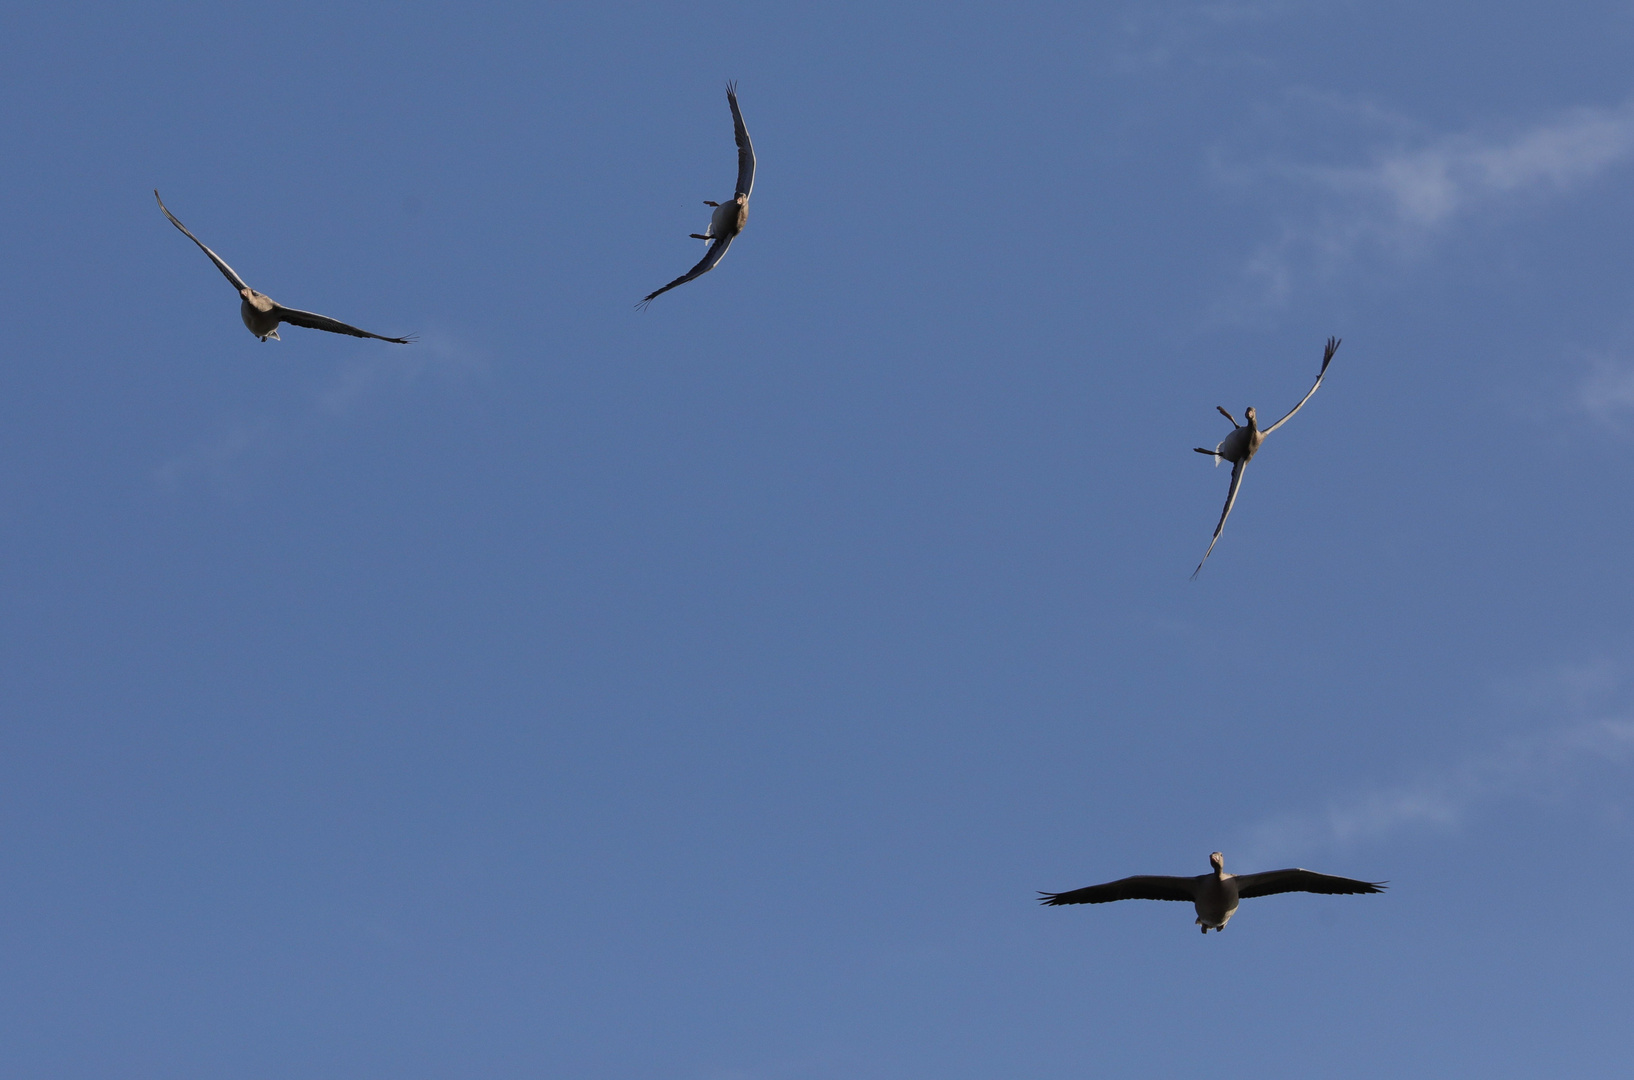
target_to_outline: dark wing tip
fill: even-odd
[[[1038,901],[1041,904],[1047,906],[1060,906],[1067,903],[1060,898],[1066,894],[1040,891]]]
[[[729,80],[726,85],[726,91],[729,97],[735,99],[735,92],[737,84],[737,80]]]

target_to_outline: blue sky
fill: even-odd
[[[1631,1006],[1634,725],[1630,480],[1634,480],[1634,4],[1230,4],[461,7],[56,5],[0,15],[1,224],[0,431],[0,1071],[18,1077],[675,1077],[714,1080],[1102,1075],[1623,1076]],[[1179,904],[1040,909],[1032,897],[1136,873],[1201,873],[1215,848],[1240,872],[1290,865],[1393,883],[1386,896],[1252,900],[1223,934],[1200,936]],[[1252,464],[1228,530],[1194,583],[1228,478],[1190,450],[1228,431],[1215,406],[1279,416],[1308,388],[1330,333],[1345,340],[1322,389]],[[735,79],[759,160],[750,226],[715,272],[635,312],[633,303],[699,258],[698,232],[735,177],[725,80]],[[285,303],[420,341],[410,349],[295,329],[264,345],[244,331],[231,289],[153,204],[151,190],[253,285]]]

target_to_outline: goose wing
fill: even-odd
[[[755,157],[751,141],[742,117],[735,91],[735,81],[727,84],[727,94],[734,122],[735,141],[738,151],[738,175],[736,193],[748,197],[752,191],[755,168]]]
[[[1269,428],[1263,430],[1267,436],[1288,421],[1310,398],[1320,386],[1329,364],[1340,343],[1340,339],[1331,336],[1326,344],[1322,366],[1318,376],[1312,387],[1302,399],[1291,411]]]
[[[1040,903],[1049,906],[1089,903],[1102,903],[1130,899],[1142,899],[1192,902],[1196,896],[1196,878],[1182,877],[1141,875],[1061,893],[1040,893]]]
[[[1241,479],[1247,464],[1246,460],[1238,460],[1234,465],[1227,499],[1209,547],[1191,577],[1195,579],[1203,566],[1222,532],[1227,519],[1232,509],[1239,490]]]
[[[249,288],[240,276],[214,252],[200,241],[166,208],[155,188],[154,193],[160,207],[170,222],[196,244],[211,260],[236,289],[241,290]]]
[[[1235,875],[1240,898],[1249,898],[1291,892],[1306,892],[1324,894],[1358,894],[1379,893],[1385,890],[1386,882],[1376,883],[1317,873],[1300,868],[1292,868],[1245,875]]]
[[[370,338],[394,343],[407,344],[412,343],[412,338],[404,337],[399,338],[387,337],[369,332],[320,314],[294,309],[289,309],[279,305],[275,310],[280,321],[302,327],[348,335],[361,338]]]
[[[636,306],[644,309],[656,296],[692,280],[713,269],[724,255],[731,244],[734,237],[729,236],[716,239],[712,244],[703,258],[690,270],[685,274],[644,297]]]

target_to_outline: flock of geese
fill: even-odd
[[[1296,868],[1241,875],[1225,874],[1221,852],[1210,854],[1212,872],[1193,877],[1141,875],[1059,893],[1041,893],[1041,904],[1050,905],[1096,904],[1129,899],[1191,901],[1202,933],[1222,931],[1242,899],[1292,892],[1328,894],[1380,893],[1386,884],[1326,875]],[[738,102],[735,83],[728,83],[726,93],[733,120],[739,172],[733,198],[726,202],[705,201],[713,210],[707,232],[690,236],[712,242],[703,258],[687,272],[644,297],[636,306],[643,310],[657,297],[715,269],[746,224],[755,171],[755,154]],[[378,335],[321,314],[285,307],[249,286],[231,267],[170,212],[155,189],[158,206],[172,224],[199,247],[241,296],[240,313],[245,326],[260,340],[279,339],[278,327],[282,324],[409,345],[415,338]],[[1296,406],[1269,428],[1259,429],[1255,408],[1247,407],[1242,425],[1221,405],[1216,409],[1233,424],[1233,431],[1212,449],[1197,447],[1195,452],[1233,463],[1225,504],[1207,550],[1191,576],[1195,579],[1217,543],[1238,496],[1243,474],[1266,438],[1293,417],[1319,389],[1341,341],[1329,337],[1316,381]]]

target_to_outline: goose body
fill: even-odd
[[[282,323],[363,338],[370,338],[407,345],[413,339],[388,337],[369,332],[317,313],[283,307],[268,296],[248,286],[239,275],[212,250],[191,233],[167,208],[156,190],[154,194],[162,211],[172,224],[200,248],[241,296],[241,319],[250,332],[261,340],[280,339],[277,328]]]
[[[1383,892],[1387,884],[1321,874],[1298,868],[1293,868],[1246,875],[1225,874],[1221,852],[1210,854],[1212,872],[1194,877],[1138,876],[1061,893],[1041,893],[1040,902],[1049,906],[1109,902],[1127,899],[1191,901],[1196,914],[1195,924],[1206,934],[1210,929],[1221,931],[1236,911],[1242,899],[1288,892],[1308,892],[1326,894],[1362,894]]]

